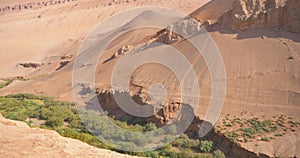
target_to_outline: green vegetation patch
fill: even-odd
[[[272,139],[276,139],[276,137],[280,137],[284,135],[287,131],[296,132],[296,128],[299,127],[300,123],[295,121],[293,117],[284,115],[274,116],[269,119],[264,115],[261,119],[256,117],[248,119],[243,118],[239,118],[235,116],[231,117],[228,113],[222,120],[223,125],[219,124],[216,126],[218,131],[223,134],[232,142],[238,143],[239,142],[243,142],[245,143],[255,141],[271,141]],[[242,111],[241,115],[247,112]]]
[[[14,81],[12,80],[6,80],[5,82],[0,84],[0,89],[1,89],[9,85]]]
[[[37,96],[30,94],[18,94],[14,95],[0,96],[0,111],[5,118],[27,122],[30,126],[34,120],[42,120],[45,122],[38,127],[57,131],[62,136],[80,140],[96,147],[113,150],[121,153],[125,153],[123,151],[119,151],[112,147],[106,145],[98,138],[103,137],[115,139],[122,142],[116,145],[118,145],[131,149],[147,144],[153,144],[163,142],[168,142],[175,137],[172,133],[176,133],[176,126],[169,126],[166,130],[168,131],[158,130],[157,134],[161,135],[167,132],[171,133],[171,134],[161,138],[155,136],[155,139],[142,135],[133,135],[128,132],[122,132],[111,127],[103,117],[107,118],[121,128],[137,132],[153,131],[157,129],[156,125],[152,123],[140,124],[132,124],[132,122],[120,121],[106,115],[108,113],[102,113],[92,110],[83,111],[85,116],[83,120],[80,118],[76,108],[73,103],[57,101],[52,97],[44,96]],[[125,152],[127,154],[148,157],[170,157],[174,158],[197,157],[208,157],[206,158],[218,157],[222,158],[225,157],[224,153],[219,150],[214,151],[214,144],[212,141],[204,140],[203,141],[191,139],[186,135],[182,135],[167,146],[157,150],[139,153]],[[88,126],[89,130],[85,127]]]

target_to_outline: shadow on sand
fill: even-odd
[[[300,33],[293,33],[277,28],[268,28],[264,27],[256,28],[252,28],[244,30],[232,30],[220,27],[216,22],[216,24],[209,26],[206,28],[208,32],[219,32],[223,34],[235,34],[237,35],[236,39],[239,40],[253,38],[262,38],[266,37],[271,38],[285,38],[291,40],[295,42],[300,42]]]

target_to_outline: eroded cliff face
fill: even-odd
[[[227,156],[232,157],[246,157],[250,158],[261,157],[268,157],[260,153],[259,155],[240,147],[238,144],[232,142],[227,138],[223,135],[217,132],[213,129],[203,138],[199,138],[199,132],[201,125],[203,121],[200,117],[196,116],[194,118],[185,132],[188,136],[194,139],[205,140],[210,140],[216,143],[215,147],[224,151]],[[111,115],[115,118],[120,119],[130,120],[135,122],[137,117],[132,117],[122,110],[118,104],[115,100],[114,95],[123,95],[123,97],[131,97],[134,101],[142,106],[146,104],[144,101],[146,100],[143,95],[139,94],[130,95],[128,92],[114,91],[110,91],[98,91],[98,95],[97,98],[100,104],[104,111],[108,111],[110,115]],[[162,126],[166,124],[171,123],[173,118],[174,120],[181,121],[176,119],[177,113],[179,113],[183,118],[185,112],[181,109],[188,109],[189,105],[177,102],[172,103],[163,104],[163,108],[152,116],[147,118],[138,118],[139,123],[143,123],[152,122],[159,126]],[[98,110],[96,105],[87,103],[87,108],[90,109]],[[131,121],[127,123],[132,123]],[[127,103],[122,102],[123,104]]]
[[[222,16],[218,20],[218,24],[223,27],[235,30],[243,30],[248,28],[263,27],[271,27],[275,29],[283,29],[295,33],[300,33],[300,0],[235,0],[233,3],[232,9],[228,11]]]
[[[115,97],[116,96],[120,96],[123,98],[132,98],[134,102],[142,106],[149,105],[147,101],[151,97],[145,94],[138,93],[133,95],[131,95],[127,92],[112,91],[106,90],[108,91],[98,92],[98,97],[97,95],[100,104],[104,111],[108,111],[110,114],[118,119],[128,118],[133,116],[128,114],[120,108],[119,102],[116,102]],[[153,122],[158,125],[160,126],[170,122],[171,121],[176,117],[176,113],[177,113],[181,110],[182,104],[178,102],[169,102],[171,103],[167,103],[164,105],[158,105],[161,107],[157,107],[152,105],[153,109],[153,116],[144,118],[143,122]],[[98,106],[94,106],[94,104],[89,104],[89,101],[87,104],[87,108],[97,110]],[[128,99],[123,99],[122,104],[126,104],[130,105],[130,102],[126,100]]]

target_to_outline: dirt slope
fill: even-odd
[[[0,46],[1,57],[0,61],[2,65],[0,69],[0,78],[8,78],[18,76],[24,76],[30,80],[26,82],[15,82],[9,87],[0,90],[2,94],[18,92],[25,92],[51,95],[63,99],[72,100],[71,89],[71,77],[72,63],[65,65],[64,69],[55,70],[60,66],[60,62],[72,61],[77,52],[80,45],[85,36],[97,25],[103,20],[112,14],[117,13],[130,8],[146,6],[152,6],[169,7],[183,12],[188,13],[196,9],[207,1],[190,0],[186,1],[174,0],[169,2],[157,0],[145,0],[139,1],[131,0],[127,1],[117,0],[112,1],[106,0],[101,2],[94,0],[83,1],[78,0],[65,3],[51,5],[34,7],[31,9],[26,9],[0,12],[0,38],[1,48]],[[1,1],[1,7],[18,5],[33,1]],[[37,69],[33,68],[24,68],[21,66],[16,66],[21,63],[39,63],[44,65]],[[35,2],[45,2],[41,0],[36,0]],[[47,86],[53,84],[55,79],[55,86]],[[61,76],[66,76],[62,81]],[[64,55],[68,57],[63,59]]]

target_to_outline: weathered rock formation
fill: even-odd
[[[201,28],[201,24],[196,20],[190,17],[179,21],[174,24],[169,25],[167,28],[157,33],[157,36],[155,42],[159,42],[167,44],[171,44],[182,40],[182,39],[190,37],[197,34],[200,30]]]
[[[292,32],[296,33],[300,33],[300,0],[234,0],[232,9],[227,12],[222,16],[218,20],[218,24],[223,27],[235,30],[243,30],[248,28],[263,27],[271,27],[275,29],[283,29]]]
[[[124,46],[117,51],[112,58],[115,58],[120,55],[123,55],[127,52],[133,49],[134,47],[130,45],[125,45],[127,46]]]

